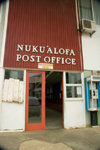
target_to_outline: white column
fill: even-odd
[[[25,110],[26,98],[26,70],[24,70],[24,117],[23,115],[24,119],[24,126],[23,130],[25,130]]]
[[[9,1],[7,1],[6,4],[6,10],[5,15],[4,28],[3,35],[2,39],[0,39],[1,40],[2,40],[1,52],[0,65],[0,67],[4,67],[3,66],[4,55],[5,49],[6,35],[7,29],[8,18],[9,6]],[[2,11],[3,11],[3,10],[2,9]]]
[[[2,111],[2,91],[3,87],[4,75],[5,72],[3,68],[0,68],[0,131],[1,129],[1,125],[2,117],[1,119]]]

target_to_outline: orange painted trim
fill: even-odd
[[[25,131],[40,130],[44,130],[45,128],[45,72],[37,71],[27,71],[26,74],[26,97],[25,112]],[[28,109],[29,111],[28,104],[29,90],[29,73],[38,73],[42,74],[42,94],[41,92],[42,96],[41,113],[41,123],[35,123],[29,124],[28,121]]]

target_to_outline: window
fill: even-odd
[[[6,69],[5,72],[5,79],[11,79],[9,78],[18,79],[21,81],[23,81],[23,71],[21,70],[10,70]]]
[[[73,84],[80,84],[81,82],[81,74],[79,73],[66,73],[66,83]]]
[[[96,22],[96,24],[100,25],[100,0],[79,0],[80,12],[80,19],[85,18],[83,19],[95,20]]]
[[[66,97],[69,98],[78,98],[82,97],[82,87],[80,86],[67,86],[66,89],[66,93],[67,93]]]
[[[10,70],[6,69],[5,72],[5,77],[3,86],[2,99],[3,102],[16,103],[20,104],[24,102],[24,86],[23,75],[23,71],[19,70]]]
[[[93,0],[93,4],[94,12],[94,18],[96,22],[96,24],[100,25],[100,0]]]
[[[81,73],[66,73],[66,97],[67,99],[76,98],[82,98],[82,84],[81,77]]]
[[[92,0],[79,0],[80,7],[80,11],[81,19],[83,18],[91,20],[93,20],[92,12],[91,1]]]

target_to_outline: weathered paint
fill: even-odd
[[[17,130],[25,130],[25,104],[26,88],[26,71],[24,71],[24,95],[23,93],[24,97],[24,102],[19,104],[20,103],[16,103],[12,102],[14,103],[2,102],[2,103],[0,111],[1,111],[0,116],[0,130],[12,130],[10,131]],[[4,69],[1,70],[0,68],[0,76],[1,74],[0,83],[1,83],[0,85],[0,89],[2,92],[1,88],[2,89],[4,78],[3,79],[4,75]],[[1,98],[0,96],[0,100],[2,100],[2,96],[0,94]]]
[[[24,82],[17,79],[15,79],[9,78],[11,79],[6,79],[4,80],[2,96],[2,101],[7,102],[14,103],[12,102],[19,103],[23,103],[24,101]]]
[[[46,47],[47,45],[52,48],[56,47],[57,49],[61,48],[68,49],[73,49],[75,53],[75,56],[67,56],[70,58],[73,58],[72,57],[76,59],[76,65],[56,64],[55,62],[53,65],[53,69],[56,70],[80,71],[83,69],[82,64],[81,46],[80,48],[81,41],[79,32],[77,31],[75,7],[75,1],[73,0],[42,0],[16,0],[10,1],[8,23],[7,34],[5,52],[4,63],[4,67],[25,68],[29,68],[36,69],[38,68],[38,64],[37,62],[31,63],[33,62],[27,62],[19,61],[21,62],[16,62],[17,47],[18,44],[29,45],[44,46]],[[31,56],[33,52],[20,52],[19,54],[27,55]],[[41,63],[43,62],[43,56],[48,56],[44,53],[42,58]],[[62,57],[61,56],[60,54],[56,55],[52,55],[58,57]],[[52,54],[47,54],[51,59]],[[65,58],[67,57],[66,55],[62,56]],[[41,53],[38,53],[38,55],[41,55]],[[34,54],[36,57],[37,53]]]

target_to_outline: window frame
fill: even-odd
[[[68,72],[64,72],[64,97],[65,101],[72,101],[73,100],[74,101],[81,100],[85,99],[83,97],[83,77],[81,72],[70,72],[73,73],[80,73],[81,75],[81,84],[77,83],[79,84],[74,84],[66,83],[66,73],[70,73]],[[81,87],[82,91],[82,97],[71,97],[69,98],[68,99],[67,94],[66,88],[70,86],[73,87]]]
[[[5,68],[4,79],[4,80],[7,79],[6,76],[6,70],[11,71],[22,71],[23,73],[23,77],[22,75],[23,79],[22,80],[18,79],[20,81],[24,81],[24,70],[22,69],[14,69],[16,68],[12,69],[14,68],[8,69],[10,68]],[[10,79],[9,77],[8,79]],[[13,79],[15,79],[14,77]]]
[[[90,0],[91,6],[92,19],[88,19],[94,21],[95,20],[94,15],[93,0]],[[82,19],[86,19],[88,18],[83,18],[82,15],[82,9],[80,7],[80,0],[78,0],[79,12],[79,18]]]
[[[77,5],[79,9],[78,10],[76,15],[77,15],[77,17],[79,19],[80,22],[82,19],[87,19],[87,20],[95,21],[96,22],[96,25],[100,26],[100,22],[97,21],[97,18],[95,17],[95,14],[96,14],[95,7],[94,7],[94,2],[95,2],[95,0],[90,0],[90,3],[91,3],[91,14],[92,14],[92,19],[88,19],[87,17],[82,17],[82,10],[80,6],[81,3],[80,3],[80,0],[76,0],[76,10],[77,10]],[[79,28],[79,25],[78,25],[78,28]],[[99,16],[100,16],[100,15]],[[78,22],[78,21],[77,21]],[[78,24],[78,23],[77,24]]]

